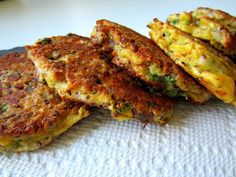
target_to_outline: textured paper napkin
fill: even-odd
[[[229,177],[236,177],[236,108],[222,103],[216,100],[212,100],[204,105],[195,105],[185,102],[180,102],[176,105],[175,110],[174,117],[169,124],[163,127],[153,125],[149,125],[144,128],[142,123],[134,121],[129,121],[119,122],[111,119],[109,112],[104,110],[96,109],[91,116],[81,121],[57,139],[51,144],[42,149],[37,151],[17,154],[0,154],[0,177],[23,177],[46,176],[59,177],[63,176],[100,177],[116,177],[114,176],[128,177],[132,176],[139,177],[159,177],[163,176],[178,177],[220,177],[224,176]]]
[[[31,153],[10,154],[0,155],[0,176],[17,176],[21,177],[44,176],[74,176],[93,177],[134,176],[138,177],[151,176],[173,176],[177,177],[190,176],[215,177],[219,176],[236,177],[236,109],[230,106],[221,103],[217,101],[211,101],[203,106],[197,106],[182,102],[175,107],[174,119],[167,125],[163,127],[149,125],[144,128],[140,122],[130,121],[119,122],[111,119],[108,111],[96,110],[91,116],[77,124],[51,144],[43,149]]]

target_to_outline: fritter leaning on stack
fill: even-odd
[[[149,24],[150,31],[150,35],[153,40],[175,63],[183,68],[187,72],[195,78],[204,86],[208,89],[208,91],[226,103],[229,103],[236,106],[236,88],[235,84],[236,80],[236,65],[228,58],[222,54],[218,51],[214,49],[209,45],[170,25],[166,23],[163,23],[157,19],[153,19],[155,20]]]
[[[144,81],[151,86],[168,96],[173,97],[181,97],[190,98],[193,102],[198,103],[202,103],[206,101],[210,98],[210,94],[199,84],[189,75],[185,72],[179,67],[157,46],[153,42],[153,41],[142,35],[128,28],[113,22],[106,20],[98,20],[94,29],[91,35],[91,41],[96,45],[103,47],[103,50],[112,52],[113,58],[112,59],[112,63],[127,70],[132,75],[139,78]]]
[[[38,41],[34,46],[27,46],[28,55],[34,63],[38,70],[42,79],[45,79],[49,86],[57,91],[61,97],[76,101],[82,101],[89,105],[102,107],[111,110],[113,117],[120,120],[135,118],[145,123],[155,123],[164,124],[171,117],[172,113],[173,101],[165,97],[156,95],[152,95],[141,88],[127,73],[112,65],[106,60],[108,56],[103,54],[100,50],[101,49],[91,46],[90,39],[73,34],[70,34],[66,36],[60,36],[48,38]]]
[[[74,124],[83,118],[89,116],[88,106],[78,102],[68,101],[63,100],[51,89],[44,83],[37,81],[37,76],[34,65],[27,57],[26,53],[12,53],[0,58],[0,134],[0,151],[12,151],[14,152],[29,151],[37,149],[49,143],[57,136],[64,132]]]
[[[167,21],[169,24],[174,26],[185,32],[190,34],[195,37],[202,39],[209,42],[212,46],[229,56],[232,60],[236,62],[236,18],[222,11],[208,8],[202,8],[202,7],[190,12],[183,12],[179,14],[173,14],[168,17]]]

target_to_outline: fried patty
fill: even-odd
[[[111,110],[113,117],[120,120],[136,118],[146,123],[155,123],[164,124],[171,117],[172,113],[173,102],[169,99],[161,96],[154,96],[146,92],[133,81],[131,77],[124,72],[112,65],[106,60],[106,56],[97,48],[93,47],[90,43],[90,39],[73,34],[69,34],[66,36],[60,36],[42,39],[38,41],[35,45],[26,47],[30,57],[41,74],[41,77],[45,79],[50,87],[55,88],[61,96],[73,100],[82,101],[90,105],[101,107]]]
[[[202,103],[206,101],[210,98],[210,94],[201,86],[189,75],[185,72],[179,67],[157,46],[153,42],[153,41],[130,29],[116,23],[111,22],[107,20],[98,20],[94,29],[91,35],[91,39],[94,45],[102,45],[105,51],[111,50],[113,55],[112,62],[118,66],[126,69],[132,75],[139,78],[144,81],[149,85],[156,89],[161,91],[168,96],[173,97],[181,97],[190,98],[194,102],[198,103]]]
[[[236,17],[233,16],[223,11],[209,8],[201,7],[198,8],[192,12],[194,18],[197,18],[208,17],[214,20],[227,27],[233,35],[236,35]]]
[[[157,19],[153,19],[155,20],[149,24],[150,31],[150,35],[153,40],[159,47],[165,51],[165,53],[171,57],[175,63],[182,67],[183,69],[195,78],[213,94],[220,99],[226,103],[229,103],[236,106],[236,88],[235,84],[236,78],[236,66],[231,60],[201,41],[166,23],[163,23]]]
[[[29,151],[37,149],[49,143],[57,136],[64,132],[75,123],[89,114],[87,107],[83,104],[75,102],[62,100],[55,92],[46,85],[37,81],[37,76],[34,65],[27,57],[26,53],[11,53],[0,58],[0,134],[0,151],[15,151],[13,152]]]
[[[214,10],[200,9],[195,10],[195,11],[187,13],[188,12],[183,12],[179,14],[173,14],[168,17],[167,22],[172,25],[187,33],[191,34],[193,36],[204,40],[207,41],[213,46],[217,49],[223,52],[234,60],[236,59],[236,37],[235,32],[236,28],[234,29],[233,29],[225,23],[221,21],[211,17],[212,12],[218,12]],[[208,13],[201,13],[201,11],[206,12],[208,11]]]

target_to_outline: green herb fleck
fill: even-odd
[[[121,114],[127,111],[132,108],[132,104],[128,103],[124,103],[122,107],[121,108],[116,110],[117,113]]]
[[[164,81],[169,83],[170,82],[174,84],[175,84],[176,81],[175,80],[172,76],[164,76],[163,79]]]
[[[14,147],[12,148],[16,150],[21,146],[20,141],[20,140],[15,140],[13,143],[12,147]]]
[[[41,40],[40,41],[40,42],[42,45],[49,44],[53,41],[49,38],[45,38]]]
[[[73,33],[69,33],[68,32],[67,37],[70,37],[74,35]]]
[[[162,82],[166,84],[168,83],[169,84],[175,84],[175,79],[171,76],[170,75],[166,76],[161,76],[149,73],[149,79],[152,80],[156,81],[157,82]]]
[[[163,85],[164,87],[164,94],[168,95],[166,96],[175,97],[186,97],[186,94],[178,88],[175,86],[176,82],[175,78],[174,77],[170,75],[166,76],[161,76],[153,74],[151,74],[150,71],[148,75],[150,80],[153,80]]]
[[[148,101],[147,104],[148,107],[152,107],[156,104],[154,102]]]
[[[172,25],[175,25],[180,22],[179,21],[178,19],[174,19],[170,21],[171,26]]]
[[[186,19],[183,21],[185,25],[189,25],[190,24],[190,20],[188,19]]]
[[[0,114],[2,114],[6,112],[7,112],[8,108],[9,108],[9,104],[8,103],[4,103],[6,104],[1,105],[0,110]]]
[[[164,93],[168,96],[171,97],[186,97],[186,93],[185,93],[182,91],[176,88],[168,90]]]
[[[53,96],[47,93],[46,93],[42,96],[44,96],[44,100],[47,100],[48,101],[53,98]]]
[[[53,59],[52,54],[48,53],[46,53],[45,56],[47,58],[53,60],[54,58]]]

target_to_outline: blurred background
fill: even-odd
[[[223,10],[230,13],[236,17],[236,0],[217,0],[219,1],[211,0],[196,0],[192,1],[186,0],[163,0],[141,1],[137,0],[133,1],[121,0],[118,1],[104,0],[95,1],[91,0],[4,0],[0,2],[0,50],[5,49],[9,49],[17,46],[21,46],[34,43],[39,38],[46,36],[59,35],[63,35],[71,32],[86,36],[88,37],[97,19],[105,18],[114,21],[121,23],[136,30],[141,33],[146,35],[148,30],[145,26],[155,17],[156,17],[164,21],[168,15],[172,13],[184,11],[189,11],[201,6],[209,7]]]

